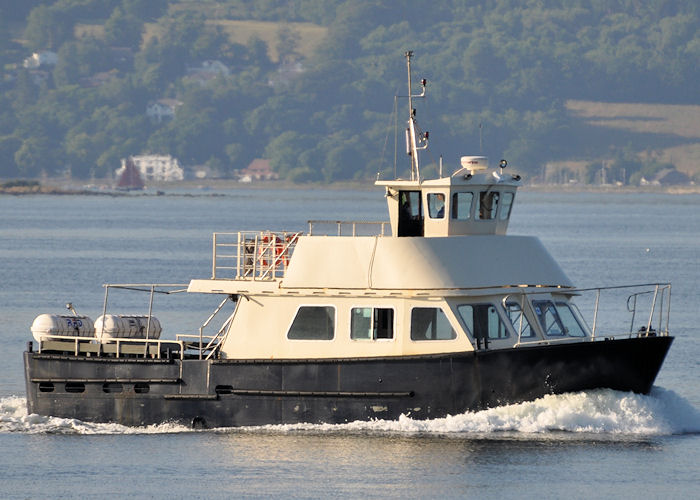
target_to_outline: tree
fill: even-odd
[[[24,35],[28,42],[30,49],[35,50],[49,49],[56,50],[72,35],[72,23],[68,17],[58,10],[46,5],[41,5],[31,10],[28,17]]]
[[[167,11],[169,0],[122,0],[122,4],[125,14],[146,21],[154,20],[162,16]]]
[[[21,176],[28,177],[37,177],[42,170],[49,172],[58,172],[59,166],[56,160],[59,156],[48,138],[41,136],[27,138],[16,152],[14,156],[14,161],[17,166],[18,172]]]
[[[301,37],[298,31],[294,30],[287,25],[282,25],[277,32],[277,42],[275,46],[277,52],[278,60],[281,63],[286,61],[295,59],[298,55],[297,50]]]
[[[0,136],[0,177],[13,177],[19,175],[19,170],[16,165],[15,160],[15,153],[19,150],[22,145],[22,141],[16,137],[9,135],[7,136]]]
[[[105,39],[108,45],[130,47],[135,49],[139,47],[141,43],[141,37],[143,29],[143,21],[132,14],[126,13],[121,8],[116,7],[104,25],[105,33]]]

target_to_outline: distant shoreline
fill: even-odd
[[[286,189],[291,190],[318,189],[335,190],[367,190],[376,189],[372,181],[345,181],[329,183],[308,183],[300,184],[283,181],[267,181],[244,183],[229,179],[212,179],[201,181],[184,181],[173,183],[158,183],[150,185],[144,190],[123,191],[105,187],[87,187],[62,181],[49,182],[40,185],[3,187],[0,182],[0,195],[24,196],[29,195],[73,195],[121,197],[126,196],[146,196],[185,195],[185,193],[172,192],[179,190],[199,190],[202,195],[215,196],[219,191],[232,190]],[[522,192],[569,193],[578,193],[582,192],[619,194],[624,193],[651,193],[680,195],[691,194],[700,194],[700,185],[638,186],[591,185],[579,184],[571,185],[531,184],[520,187]]]

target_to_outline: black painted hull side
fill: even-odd
[[[151,360],[92,358],[29,352],[24,353],[28,411],[33,413],[98,422],[114,422],[134,426],[168,422],[215,427],[307,422],[337,423],[375,418],[395,419],[404,414],[420,420],[535,399],[544,395],[599,388],[648,393],[672,342],[672,336],[639,338],[563,344],[429,356],[413,356],[394,358],[315,360]],[[66,392],[66,382],[84,386],[83,392]]]

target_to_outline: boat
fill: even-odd
[[[389,221],[309,221],[307,231],[244,231],[213,233],[211,276],[186,283],[105,283],[103,314],[94,320],[78,314],[70,303],[70,314],[41,314],[34,321],[24,359],[28,412],[34,414],[137,426],[173,422],[199,428],[305,423],[337,423],[376,419],[431,419],[526,401],[547,395],[601,388],[648,394],[672,343],[669,333],[670,283],[656,283],[580,289],[574,285],[537,237],[506,234],[521,176],[509,172],[505,159],[492,169],[484,156],[462,156],[449,174],[426,180],[420,172],[419,154],[428,147],[429,133],[419,129],[414,104],[426,97],[426,80],[414,94],[411,72],[412,52],[405,52],[408,80],[406,139],[410,176],[375,182],[385,192]],[[154,300],[176,293],[214,295],[218,304],[197,331],[178,333],[166,339],[153,308]],[[149,312],[142,315],[114,313],[110,300],[115,289],[142,292]],[[607,294],[621,301],[620,331],[610,331],[601,318],[616,307]],[[586,315],[576,304],[588,296]]]

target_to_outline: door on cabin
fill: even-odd
[[[424,236],[424,221],[422,209],[421,195],[421,191],[399,191],[399,207],[398,230],[398,236]]]

